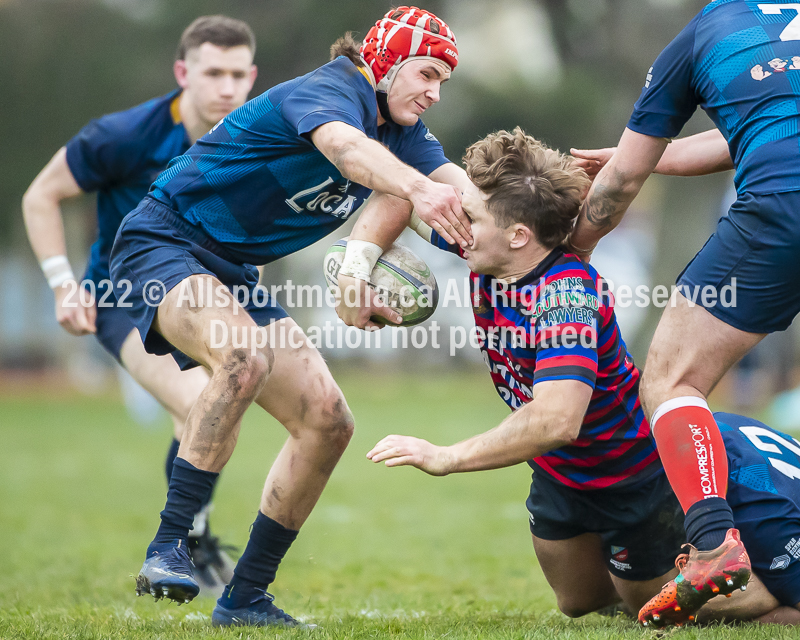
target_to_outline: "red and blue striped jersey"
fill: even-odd
[[[662,470],[654,439],[640,403],[638,391],[640,374],[626,348],[615,317],[613,297],[596,270],[562,248],[556,248],[528,275],[510,285],[489,275],[471,274],[471,295],[479,346],[498,393],[513,411],[533,399],[533,386],[542,381],[579,380],[594,389],[577,441],[528,461],[532,468],[567,486],[585,490],[624,486],[642,482]],[[462,255],[458,246],[448,245],[433,231],[432,244]]]

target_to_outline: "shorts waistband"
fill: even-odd
[[[192,224],[170,207],[148,195],[143,200],[140,206],[139,211],[157,218],[179,232],[182,236],[234,264],[243,264],[241,260],[237,259],[228,249],[210,236],[200,227]]]
[[[527,462],[534,472],[533,477],[539,482],[544,482],[574,491],[590,493],[595,492],[609,493],[635,491],[647,484],[659,480],[662,476],[666,478],[665,471],[659,459],[657,464],[652,464],[632,475],[614,484],[604,487],[583,487],[577,488],[566,484],[550,474],[533,460]]]

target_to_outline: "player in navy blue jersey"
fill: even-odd
[[[675,573],[673,562],[684,540],[680,506],[669,486],[638,397],[639,374],[619,332],[612,299],[599,274],[564,247],[590,180],[569,158],[542,145],[518,129],[511,133],[502,131],[474,144],[466,154],[467,175],[474,183],[467,184],[461,204],[472,222],[473,244],[461,250],[412,218],[416,232],[440,247],[461,254],[471,271],[473,308],[480,347],[499,395],[513,412],[496,428],[446,448],[409,436],[387,436],[366,455],[374,462],[386,461],[387,466],[413,465],[433,475],[501,468],[527,461],[534,470],[529,498],[530,526],[536,555],[564,613],[577,617],[622,600],[638,610]]]
[[[458,62],[456,39],[444,21],[413,6],[390,10],[370,31],[359,49],[348,36],[334,44],[331,63],[270,89],[227,116],[156,178],[150,193],[120,226],[111,256],[111,273],[118,295],[131,288],[129,314],[149,353],[164,354],[179,350],[211,371],[211,379],[190,412],[159,527],[137,580],[137,591],[184,602],[198,591],[184,547],[194,511],[207,499],[217,475],[233,453],[243,412],[254,401],[284,425],[290,436],[270,470],[247,547],[211,617],[215,625],[294,625],[297,621],[274,605],[266,589],[274,580],[278,566],[319,497],[352,434],[354,418],[322,358],[280,306],[267,296],[255,295],[256,265],[267,263],[304,248],[342,225],[374,190],[377,202],[399,200],[412,202],[421,216],[451,242],[471,240],[457,189],[445,182],[460,179],[462,171],[446,159],[439,143],[418,118],[440,98],[440,89]],[[376,302],[365,281],[386,244],[379,214],[375,225],[357,225],[340,272],[340,287],[369,294],[353,307],[399,322],[398,313]],[[213,338],[218,327],[224,327],[230,339]]]
[[[735,167],[737,199],[713,235],[678,278],[679,291],[664,312],[650,348],[641,392],[670,481],[686,513],[687,536],[697,548],[710,554],[695,563],[691,558],[677,581],[666,588],[680,603],[681,613],[670,614],[670,621],[681,622],[716,591],[704,586],[701,598],[685,584],[719,582],[722,576],[710,558],[722,555],[747,558],[740,544],[722,541],[733,526],[733,516],[725,500],[727,480],[725,446],[705,399],[727,370],[768,333],[785,329],[800,309],[795,263],[800,244],[800,178],[796,169],[800,156],[797,135],[800,124],[800,34],[797,3],[718,0],[707,5],[664,50],[648,72],[645,86],[615,153],[597,177],[571,240],[574,247],[588,255],[601,237],[614,228],[652,170],[665,161],[665,172],[695,174]],[[707,112],[719,130],[667,146],[699,105]],[[740,585],[736,577],[719,588],[723,593]],[[687,302],[700,289],[717,295],[696,296],[697,304]],[[639,614],[642,621],[653,619],[648,607]],[[723,298],[724,289],[735,291],[735,300]]]
[[[715,412],[714,417],[718,425],[726,448],[728,467],[728,502],[732,509],[734,522],[749,553],[753,574],[746,592],[735,592],[732,597],[711,599],[696,615],[699,622],[718,620],[755,620],[765,623],[800,625],[800,510],[800,444],[795,438],[777,431],[754,419],[734,414]],[[678,558],[678,566],[700,553],[691,547],[689,553]],[[662,627],[670,616],[662,610],[653,622]],[[674,600],[664,604],[674,608]]]
[[[173,71],[180,88],[132,108],[93,120],[56,153],[28,189],[22,204],[29,239],[55,295],[57,321],[73,335],[94,334],[105,349],[170,412],[174,425],[174,438],[167,457],[166,472],[169,480],[186,418],[209,378],[203,368],[181,373],[174,359],[148,354],[124,309],[119,307],[109,277],[109,255],[118,228],[124,216],[144,197],[152,181],[174,156],[178,156],[225,115],[244,103],[257,75],[253,60],[256,39],[246,23],[223,16],[204,16],[194,21],[183,33]],[[82,283],[78,284],[67,259],[60,202],[86,192],[97,192],[98,233]],[[210,592],[219,591],[230,578],[232,565],[211,535],[206,520],[208,508],[205,504],[197,515],[190,546],[201,582]]]

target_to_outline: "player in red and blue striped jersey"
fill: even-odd
[[[621,600],[637,609],[675,573],[672,562],[684,539],[681,507],[669,486],[638,398],[639,374],[619,333],[612,297],[597,272],[563,247],[590,181],[569,157],[547,148],[518,129],[511,133],[500,131],[471,146],[465,158],[469,183],[462,198],[462,209],[470,217],[473,241],[465,250],[448,244],[412,216],[412,227],[434,244],[462,255],[472,272],[473,308],[481,349],[497,391],[513,412],[496,428],[452,446],[440,447],[416,438],[389,435],[367,454],[373,462],[385,461],[388,466],[412,465],[434,475],[499,468],[527,461],[535,471],[527,504],[536,555],[564,613],[577,617]]]
[[[613,300],[597,271],[560,247],[555,247],[532,271],[510,286],[489,274],[471,273],[471,279],[476,303],[473,310],[480,339],[480,347],[499,395],[514,411],[531,400],[533,386],[539,383],[572,380],[579,381],[593,389],[579,436],[572,444],[543,454],[531,461],[531,466],[567,486],[577,489],[620,488],[660,473],[660,463],[638,397],[639,372],[628,354],[614,315]],[[433,231],[432,242],[441,248],[455,251],[456,245],[448,245]]]

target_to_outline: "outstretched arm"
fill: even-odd
[[[569,444],[577,438],[593,391],[589,385],[574,380],[540,382],[534,386],[534,397],[530,402],[514,412],[494,429],[451,446],[436,446],[425,440],[406,436],[391,435],[381,440],[366,456],[375,463],[383,461],[388,467],[410,465],[437,477],[452,473],[485,470],[507,467],[532,459],[552,450]]]
[[[80,335],[95,332],[95,305],[84,306],[78,303],[73,306],[65,306],[65,300],[70,290],[65,284],[74,281],[66,256],[66,246],[62,214],[60,204],[62,200],[78,195],[82,192],[69,168],[66,157],[66,148],[61,148],[35,178],[23,197],[22,205],[23,215],[28,237],[35,255],[44,269],[55,295],[56,315],[59,324],[71,334]]]
[[[702,133],[674,140],[669,144],[657,165],[654,172],[659,174],[679,176],[700,176],[734,169],[733,162],[727,142],[720,131],[716,128]]]
[[[734,167],[727,142],[718,129],[713,129],[702,133],[674,140],[669,144],[655,168],[653,173],[678,176],[701,176],[733,169]],[[616,151],[616,147],[610,148],[588,150],[570,149],[576,164],[585,170],[590,177],[594,178],[597,174],[608,162]]]
[[[338,168],[344,176],[377,192],[388,194],[410,201],[420,216],[450,242],[466,246],[472,241],[469,221],[461,209],[460,193],[455,187],[434,181],[404,163],[377,141],[370,139],[359,129],[339,121],[332,121],[317,127],[311,134],[312,141],[319,151]]]
[[[596,177],[580,212],[575,228],[570,237],[570,242],[576,253],[589,256],[600,239],[618,225],[630,204],[639,192],[644,182],[653,171],[665,150],[668,140],[643,135],[626,128],[620,140],[617,150]]]

